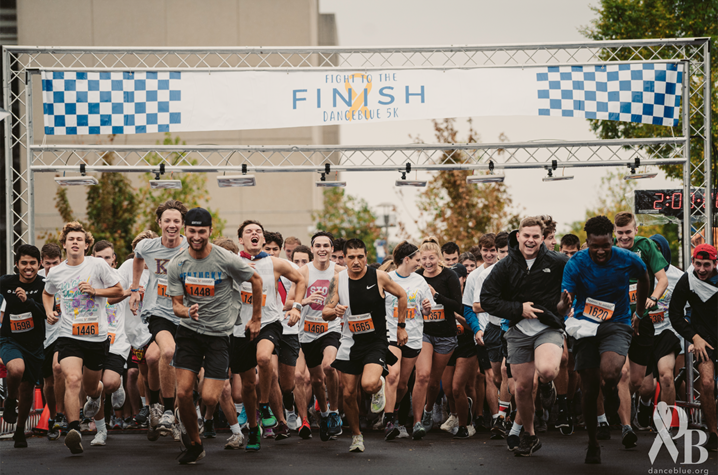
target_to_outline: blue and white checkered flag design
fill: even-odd
[[[680,115],[682,74],[676,63],[636,63],[594,66],[573,66],[547,67],[546,71],[537,73],[539,106],[539,115],[546,116],[579,117],[590,119],[600,119],[668,126],[677,126]]]
[[[181,72],[64,72],[42,71],[42,80],[45,135],[130,134],[170,132],[170,125],[180,124],[182,119],[179,104],[181,100]]]

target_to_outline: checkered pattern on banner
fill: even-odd
[[[590,119],[601,119],[669,126],[677,126],[680,116],[682,73],[676,63],[637,63],[594,66],[573,66],[547,67],[545,71],[537,73],[538,89],[538,97],[540,101],[539,115],[546,116],[579,117]]]
[[[42,71],[42,80],[45,135],[133,134],[170,131],[170,125],[181,123],[181,114],[178,107],[181,100],[180,86],[181,72],[56,72]]]

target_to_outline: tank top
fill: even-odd
[[[263,328],[267,325],[283,318],[282,307],[279,301],[274,274],[273,262],[271,257],[266,257],[252,261],[243,257],[241,258],[247,263],[254,263],[256,271],[262,279],[263,283],[262,290],[262,310],[261,327]],[[251,320],[253,308],[252,299],[252,289],[251,282],[247,281],[241,284],[240,293],[240,300],[242,304],[240,314],[242,321],[245,325]]]
[[[322,312],[328,293],[329,286],[335,272],[335,263],[331,261],[328,268],[323,271],[318,270],[311,261],[307,264],[308,270],[307,288],[305,298],[318,291],[322,293],[324,297],[324,301],[320,303],[314,303],[303,306],[301,317],[299,324],[299,337],[301,343],[309,343],[331,332],[340,333],[340,320],[326,321],[322,319]]]
[[[348,306],[343,319],[342,336],[350,338],[358,344],[381,340],[388,343],[385,303],[385,299],[379,291],[376,268],[367,267],[364,276],[357,280],[350,279],[346,270],[342,271],[339,275],[339,304]]]

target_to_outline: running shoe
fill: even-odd
[[[421,440],[426,434],[426,430],[424,426],[423,426],[421,422],[418,422],[414,425],[412,433],[412,438],[415,440]]]
[[[474,426],[478,433],[479,432],[487,432],[491,429],[490,425],[487,425],[486,419],[483,414],[479,414],[474,420]]]
[[[381,386],[380,390],[376,393],[372,395],[371,406],[371,412],[375,414],[381,413],[385,408],[386,403],[385,394],[385,380],[383,376],[380,377],[381,382]]]
[[[427,411],[424,409],[422,416],[421,423],[424,429],[425,433],[429,432],[433,426],[433,422],[432,413]]]
[[[626,449],[633,448],[637,446],[637,440],[638,440],[637,436],[633,430],[630,425],[624,425],[622,428],[622,443]]]
[[[241,412],[237,415],[238,421],[239,424],[241,429],[244,429],[248,424],[248,420],[246,410],[243,405]]]
[[[24,430],[24,428],[17,428],[13,436],[14,444],[14,448],[27,448],[28,446]]]
[[[264,429],[262,434],[262,438],[267,439],[273,439],[275,438],[274,429],[272,428],[266,428],[268,429]]]
[[[90,427],[91,419],[84,417],[81,416],[80,425],[80,432],[90,432]]]
[[[473,401],[471,397],[467,397],[468,403],[468,410],[467,421],[469,421],[469,422],[473,420]]]
[[[302,424],[298,432],[300,437],[305,440],[312,438],[312,435],[311,428],[308,421],[306,419],[302,420]]]
[[[276,418],[272,413],[268,405],[269,404],[261,404],[260,407],[261,422],[264,429],[274,428],[278,422]]]
[[[72,454],[79,454],[83,452],[82,441],[82,437],[80,432],[72,428],[67,434],[65,438],[65,444],[70,450]]]
[[[471,423],[467,427],[469,437],[471,437],[475,435],[477,431],[476,430]]]
[[[130,426],[134,423],[134,419],[132,417],[128,417],[123,420],[120,418],[122,421],[122,429],[123,431],[130,428]]]
[[[136,417],[130,417],[132,418],[128,418],[124,421],[126,422],[126,427],[124,428],[131,430],[137,429],[139,428],[141,424],[137,421]]]
[[[518,435],[508,435],[507,439],[506,437],[507,443],[507,449],[512,452],[516,450],[520,443],[520,436]]]
[[[300,418],[294,411],[285,411],[285,416],[289,429],[296,431],[302,426],[301,416]]]
[[[353,435],[352,438],[352,442],[349,449],[350,452],[364,452],[365,449],[364,444],[364,440],[363,435],[359,434],[361,435]]]
[[[636,430],[641,431],[647,431],[651,429],[650,422],[651,416],[653,412],[652,410],[653,406],[646,406],[639,401],[637,405],[638,407],[635,416],[633,420],[633,426]]]
[[[610,428],[608,423],[606,422],[600,422],[597,428],[597,440],[609,440],[611,439]]]
[[[342,433],[342,420],[337,412],[330,412],[329,414],[328,429],[328,433],[330,437],[339,437]]]
[[[235,434],[233,432],[228,439],[224,447],[227,450],[237,450],[241,448],[244,442],[243,434],[240,432]]]
[[[390,441],[395,439],[400,433],[399,429],[393,421],[388,421],[386,425],[385,432],[385,440]]]
[[[325,417],[324,416],[320,416],[320,428],[319,426],[320,434],[320,440],[324,441],[328,441],[330,436],[329,435],[329,416]]]
[[[401,439],[410,438],[410,436],[405,426],[404,425],[400,425],[398,426],[399,434],[397,437],[397,439]]]
[[[529,456],[541,448],[541,443],[536,435],[529,435],[524,432],[521,436],[519,445],[514,451],[515,456]]]
[[[135,417],[135,420],[141,425],[147,423],[150,416],[150,407],[148,406],[143,406]]]
[[[57,412],[55,420],[57,425],[58,423],[59,425],[60,432],[66,434],[68,430],[68,422],[66,417],[61,412]]]
[[[209,420],[205,420],[204,423],[204,427],[203,438],[207,439],[211,438],[215,438],[217,434],[215,429],[214,426],[214,421],[215,420],[211,419]]]
[[[107,437],[107,431],[98,431],[97,433],[91,442],[91,446],[104,446],[106,445]]]
[[[569,415],[567,410],[559,410],[555,427],[557,429],[564,435],[571,435],[572,431],[571,425],[569,419]]]
[[[150,424],[147,431],[147,439],[150,441],[157,441],[159,438],[159,432],[157,428],[158,427],[154,427]]]
[[[157,430],[162,437],[172,434],[172,426],[175,422],[175,417],[171,409],[167,409],[162,415],[157,426]]]
[[[490,439],[497,440],[504,439],[506,436],[505,420],[503,416],[498,417],[493,419],[493,425],[491,429],[491,434]]]
[[[101,404],[101,400],[103,396],[104,386],[102,382],[100,382],[101,389],[99,397],[93,398],[88,396],[85,404],[83,408],[83,413],[85,418],[92,419],[98,413]]]
[[[550,411],[554,404],[556,400],[557,394],[555,386],[552,380],[551,382],[547,383],[543,383],[539,382],[539,394],[541,402],[543,408]]]
[[[372,427],[373,432],[374,431],[381,431],[385,429],[384,417],[382,416],[383,417],[379,417]]]
[[[589,445],[587,451],[585,462],[587,464],[601,464],[601,453],[600,446],[593,446]]]
[[[547,432],[547,424],[544,415],[543,411],[539,411],[541,412],[535,414],[534,421],[534,428],[536,433],[543,433]]]
[[[446,417],[444,415],[443,406],[435,403],[433,407],[432,414],[432,426],[427,429],[427,433],[434,425],[440,426],[444,420],[448,418],[448,414]]]
[[[59,439],[61,432],[60,428],[61,424],[56,420],[48,420],[48,429],[47,438],[51,441]]]
[[[276,427],[272,430],[277,441],[289,438],[291,434],[290,430],[287,424],[283,422],[279,422]]]
[[[458,425],[458,418],[455,414],[451,414],[447,420],[440,426],[440,429],[446,432],[451,432],[453,428],[457,427]]]
[[[126,395],[124,388],[122,384],[122,376],[119,388],[113,393],[111,399],[113,408],[116,410],[120,410],[124,406]]]
[[[3,411],[3,420],[8,424],[15,424],[17,421],[17,399],[9,398],[5,400]]]
[[[110,420],[109,429],[116,430],[122,430],[122,419],[116,417],[113,413]]]
[[[253,429],[251,427],[248,434],[248,439],[244,449],[247,451],[255,451],[255,452],[260,450],[260,441],[261,437],[259,425]]]
[[[172,425],[172,436],[174,441],[177,442],[181,441],[181,431],[179,427],[179,424],[176,423]]]
[[[466,426],[459,426],[456,433],[453,438],[456,439],[468,439],[469,435],[468,430]]]
[[[198,461],[205,457],[205,452],[202,444],[200,443],[198,444],[193,442],[186,448],[188,449],[179,456],[178,461],[181,464],[194,464]]]
[[[164,411],[164,406],[158,403],[156,403],[151,406],[150,411],[150,427],[156,428],[159,424],[161,418],[162,418]]]

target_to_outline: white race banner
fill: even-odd
[[[42,71],[45,134],[50,135],[123,134],[166,132],[262,129],[456,117],[497,116],[555,116],[613,120],[671,126],[677,125],[680,114],[682,73],[677,63],[663,62],[609,63],[599,65],[515,67],[456,69],[373,70],[369,72],[343,72],[293,69],[278,71],[162,71],[74,72]]]

